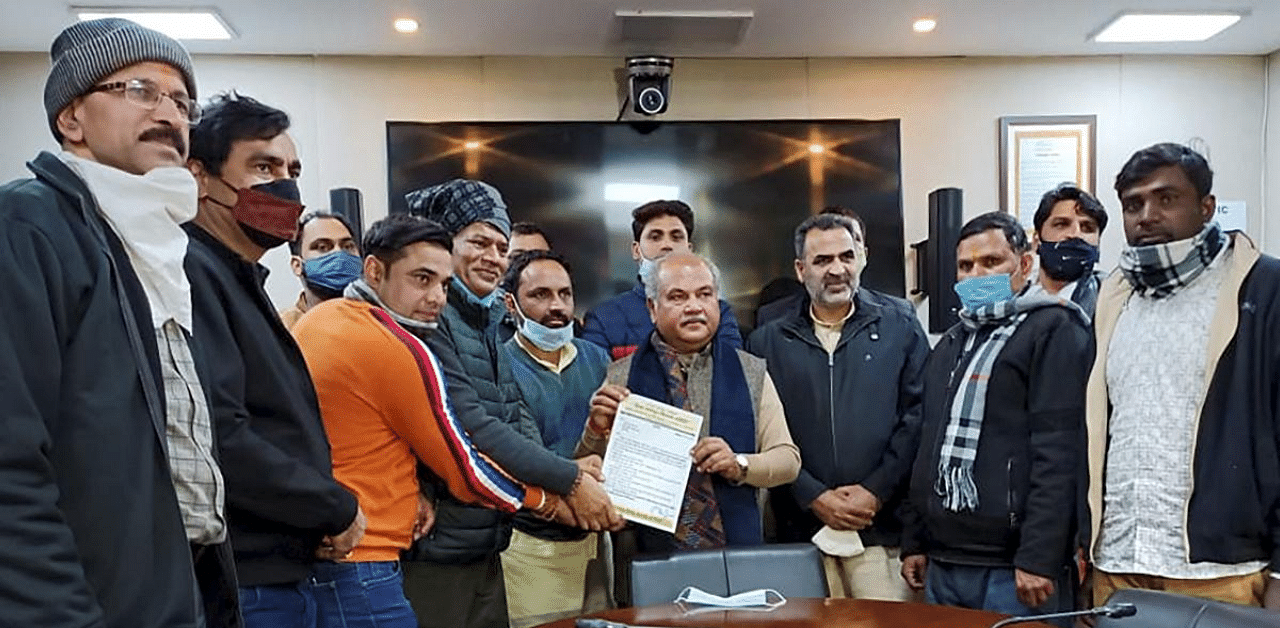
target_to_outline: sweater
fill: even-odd
[[[426,345],[395,323],[385,311],[366,303],[344,298],[323,302],[303,316],[293,330],[310,368],[333,453],[334,476],[357,497],[368,521],[365,536],[348,559],[354,562],[395,561],[411,545],[418,500],[417,461],[427,465],[457,500],[511,513],[523,506],[537,509],[547,498],[540,488],[525,488],[479,455],[449,408],[445,384],[438,361]]]

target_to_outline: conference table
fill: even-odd
[[[827,598],[791,598],[782,606],[771,611],[709,610],[704,607],[689,614],[674,604],[615,609],[588,616],[631,625],[700,628],[723,628],[743,626],[764,626],[782,628],[985,628],[1008,616],[989,612],[917,603],[891,602]],[[538,628],[574,628],[574,618],[544,624]],[[1017,626],[1054,628],[1045,623],[1028,622]]]

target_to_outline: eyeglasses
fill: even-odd
[[[173,101],[179,113],[186,118],[190,124],[197,124],[202,119],[202,110],[196,101],[183,94],[177,95],[163,92],[154,82],[142,79],[133,79],[128,81],[121,81],[108,83],[96,86],[88,90],[85,94],[100,92],[122,92],[126,100],[147,110],[155,110],[160,104],[163,98],[168,98]]]

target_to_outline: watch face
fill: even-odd
[[[744,470],[748,468],[748,460],[745,455],[741,454],[737,454],[735,457],[737,464]]]

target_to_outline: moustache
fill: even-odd
[[[140,135],[138,140],[143,142],[150,141],[166,141],[178,151],[184,157],[187,153],[185,140],[180,132],[176,128],[165,126],[160,126],[149,129]]]
[[[707,318],[703,316],[694,316],[680,321],[680,325],[685,325],[697,323],[708,324]]]
[[[548,327],[553,327],[552,323],[560,323],[559,327],[563,327],[570,324],[570,320],[568,316],[560,314],[551,314],[538,321],[541,325]]]

